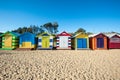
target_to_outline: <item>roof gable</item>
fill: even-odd
[[[87,37],[88,37],[88,34],[84,33],[79,33],[74,36],[72,37],[78,37],[76,38],[82,37],[80,38],[84,37],[82,38]]]
[[[116,35],[111,36],[110,38],[120,38],[120,36],[116,34]]]
[[[64,31],[63,32],[57,35],[58,36],[70,36],[72,35]]]
[[[16,36],[16,37],[20,36],[20,34],[15,32],[8,32],[10,31],[7,32],[0,35],[1,36],[5,36],[6,34],[10,34],[12,36]]]
[[[36,35],[38,36],[36,37],[45,36],[52,36],[52,35],[46,32],[45,32],[41,34]]]
[[[106,35],[102,33],[97,33],[99,34],[94,34],[88,36],[90,37],[108,37]]]
[[[101,33],[98,34],[93,37],[107,37],[105,34]]]
[[[30,36],[31,37],[35,37],[36,35],[29,32],[26,32],[20,35],[20,37],[22,37],[26,35]]]

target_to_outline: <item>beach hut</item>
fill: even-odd
[[[109,38],[108,41],[108,48],[111,49],[120,49],[120,35],[115,33],[116,34],[112,33],[114,34],[107,34],[108,38]]]
[[[63,33],[57,35],[56,38],[57,39],[56,44],[56,49],[71,49],[71,34],[68,33],[64,31],[65,32],[61,32]]]
[[[32,49],[36,48],[36,38],[35,34],[29,33],[30,32],[26,32],[22,34],[21,34],[19,38],[19,48],[24,49]]]
[[[53,49],[53,42],[54,36],[49,34],[45,32],[46,33],[44,33],[37,35],[38,41],[37,39],[38,43],[37,49]]]
[[[72,42],[72,48],[75,49],[89,49],[89,39],[87,34],[85,33],[80,33],[76,34],[74,37],[73,35]]]
[[[108,37],[102,33],[100,33],[98,34],[90,35],[89,38],[90,36],[89,41],[89,45],[91,49],[95,50],[96,49],[101,49],[99,50],[103,49],[103,50],[107,49],[107,45]]]
[[[11,50],[17,48],[18,48],[19,44],[19,36],[20,34],[13,32],[7,32],[1,35],[2,41],[2,48],[0,49],[7,50]]]

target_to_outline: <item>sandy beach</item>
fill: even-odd
[[[120,49],[113,49],[111,50],[94,50],[96,51],[90,50],[42,50],[24,51],[15,51],[17,50],[12,51],[0,50],[0,80],[120,80]]]

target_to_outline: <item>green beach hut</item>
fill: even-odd
[[[18,48],[19,44],[19,34],[14,32],[7,32],[1,35],[0,36],[2,40],[2,48],[0,49],[5,50],[11,50],[17,48]]]

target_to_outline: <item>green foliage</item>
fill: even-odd
[[[74,33],[78,34],[76,33],[86,33],[86,30],[82,28],[80,28]]]
[[[94,34],[91,32],[87,32],[88,35]]]
[[[58,23],[57,22],[53,23],[50,22],[45,24],[40,26],[32,25],[28,26],[30,27],[19,27],[18,29],[14,30],[11,31],[13,32],[17,32],[21,34],[25,32],[29,32],[35,34],[40,34],[44,32],[47,32],[51,34],[56,34],[58,31]]]
[[[50,22],[47,23],[43,25],[43,26],[45,30],[46,31],[51,34],[56,34],[58,31],[58,26],[59,26],[57,22],[52,23]]]

